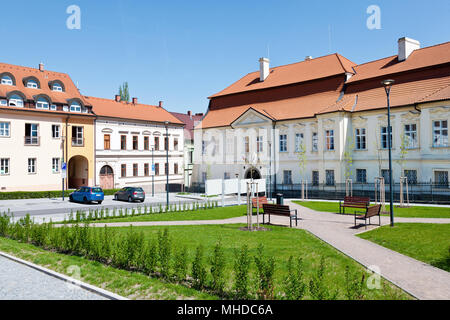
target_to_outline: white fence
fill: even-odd
[[[249,179],[244,180],[236,179],[229,179],[225,180],[221,179],[215,179],[213,180],[207,180],[205,183],[205,192],[207,196],[220,195],[225,194],[223,195],[238,194],[245,194],[247,191],[247,182],[252,181]],[[261,179],[259,180],[254,180],[258,185],[258,192],[262,193],[266,192],[266,179]]]

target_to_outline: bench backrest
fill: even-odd
[[[347,195],[344,199],[344,204],[347,203],[357,203],[366,204],[370,203],[370,198],[366,197],[347,197]]]
[[[369,207],[368,207],[366,211],[366,216],[367,218],[379,215],[381,211],[381,205],[377,205]]]
[[[259,205],[261,208],[263,204],[267,204],[268,202],[267,197],[263,196],[265,197],[259,197]],[[252,201],[252,205],[253,207],[257,207],[258,203],[258,198],[253,198]]]
[[[286,205],[267,204],[263,204],[264,213],[267,214],[283,215],[290,216],[290,207]]]

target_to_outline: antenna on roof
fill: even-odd
[[[329,27],[329,53],[332,53],[332,29],[330,24]]]

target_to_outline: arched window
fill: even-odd
[[[29,88],[38,89],[39,87],[38,83],[36,82],[38,81],[32,80],[28,80],[26,84],[26,87]]]
[[[48,110],[49,108],[49,103],[46,98],[40,97],[36,102],[36,109],[43,109]]]
[[[2,76],[1,80],[1,84],[4,85],[8,85],[12,86],[13,85],[13,81],[11,77],[7,75],[3,75],[5,76]]]
[[[74,101],[73,101],[70,106],[70,111],[73,112],[81,112],[81,106],[78,102]]]
[[[18,95],[15,94],[10,97],[8,103],[9,106],[19,107],[23,107],[24,106],[24,102],[22,97]]]
[[[61,84],[57,83],[53,83],[52,88],[53,91],[62,92],[63,92],[63,88],[62,88]]]

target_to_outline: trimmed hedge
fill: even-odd
[[[29,191],[7,192],[0,192],[0,200],[5,200],[26,199],[30,199],[53,198],[57,198],[62,197],[62,190],[57,191],[35,191],[27,192]],[[112,189],[110,190],[103,190],[105,195],[112,195],[120,189]],[[65,190],[64,195],[68,198],[70,194],[76,190]]]

